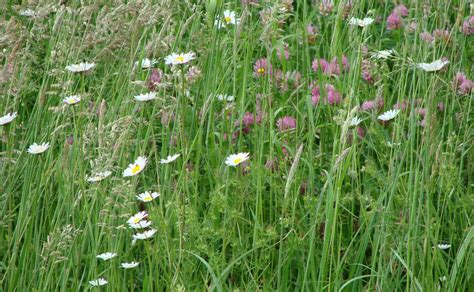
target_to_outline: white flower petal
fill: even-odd
[[[66,68],[65,69],[71,72],[75,73],[86,72],[90,70],[95,67],[95,63],[89,63],[85,62],[85,63],[74,64],[66,66]]]
[[[156,192],[150,192],[146,191],[148,192],[142,193],[136,196],[137,199],[143,202],[149,202],[153,200],[159,196],[160,196],[160,193]]]
[[[141,64],[141,68],[144,69],[148,69],[154,66],[154,65],[159,62],[155,59],[149,60],[151,59],[146,58],[139,61],[136,61],[134,65],[137,67]]]
[[[137,223],[132,223],[128,222],[130,228],[137,229],[141,229],[146,228],[152,225],[152,221],[142,220]]]
[[[110,171],[105,171],[103,172],[98,172],[91,176],[87,178],[87,181],[90,182],[98,182],[106,178],[112,174],[112,172]]]
[[[157,99],[157,97],[156,92],[150,92],[148,93],[142,94],[135,96],[134,95],[135,100],[140,101],[148,101],[152,100]]]
[[[221,95],[217,95],[217,99],[220,101],[224,101],[231,102],[234,100],[234,96],[232,96],[224,94],[219,94]]]
[[[89,281],[89,284],[92,286],[102,286],[108,283],[108,281],[103,278],[100,278],[95,280]]]
[[[400,110],[398,109],[393,109],[395,110],[390,110],[386,112],[381,115],[378,116],[378,119],[382,121],[388,121],[394,119],[400,112]]]
[[[172,53],[172,54],[165,57],[165,64],[170,65],[175,65],[184,64],[189,62],[194,59],[195,59],[195,55],[193,52],[189,52],[187,53]]]
[[[3,125],[7,124],[13,121],[17,116],[17,112],[12,112],[14,113],[9,113],[2,117],[0,117],[0,126]]]
[[[367,17],[363,19],[359,19],[359,18],[352,17],[349,21],[349,25],[357,26],[361,27],[365,27],[373,23],[374,19],[373,18],[369,18]]]
[[[141,220],[145,219],[148,215],[145,211],[142,211],[130,217],[127,223],[132,224],[138,224]]]
[[[385,50],[379,51],[372,53],[372,58],[379,59],[387,59],[396,53],[395,52],[393,49],[389,49],[391,50]]]
[[[81,101],[81,97],[78,95],[71,95],[73,96],[69,96],[63,99],[63,102],[67,104],[72,105],[77,103]]]
[[[128,269],[137,267],[140,264],[137,262],[133,261],[129,263],[124,262],[126,263],[121,263],[121,265],[120,266],[125,269]]]
[[[441,70],[443,67],[449,63],[449,61],[445,60],[436,60],[436,61],[429,63],[419,63],[418,62],[417,67],[427,72],[432,72]]]
[[[152,238],[157,231],[156,229],[151,229],[142,233],[138,233],[134,235],[133,236],[133,240],[143,240],[147,239]]]
[[[162,164],[167,164],[172,162],[176,160],[180,155],[181,154],[175,154],[171,156],[167,156],[167,158],[165,159],[161,159],[160,162]]]
[[[116,253],[106,252],[107,253],[100,254],[96,256],[96,257],[105,261],[106,261],[117,256],[117,254]]]
[[[40,144],[34,143],[28,148],[27,152],[31,154],[39,154],[45,152],[49,147],[49,143],[44,143]]]
[[[236,166],[245,161],[249,159],[249,153],[239,153],[235,154],[232,154],[226,158],[225,163],[226,165],[235,167]]]
[[[362,121],[359,117],[355,117],[351,119],[350,126],[355,126],[359,125]]]
[[[147,163],[147,161],[146,157],[140,156],[135,160],[136,161],[132,164],[128,164],[130,165],[125,169],[123,173],[123,177],[127,177],[136,175],[140,173],[145,167]]]
[[[28,8],[23,10],[18,13],[22,16],[29,17],[34,17],[36,16],[36,12],[33,10]]]
[[[437,247],[442,250],[445,250],[450,248],[452,246],[449,244],[438,244]]]

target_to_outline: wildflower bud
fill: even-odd
[[[419,34],[420,38],[423,42],[424,42],[428,44],[430,44],[434,41],[434,37],[430,34],[432,33],[427,32],[423,32]]]
[[[441,40],[442,42],[447,43],[450,41],[450,34],[448,30],[436,29],[435,29],[433,33],[434,38],[437,40]]]
[[[445,103],[441,102],[437,104],[438,111],[443,112],[445,108],[444,104]]]
[[[394,106],[395,109],[398,109],[404,111],[407,109],[408,105],[407,101],[404,100],[404,101],[396,103]]]
[[[470,80],[464,80],[466,81],[462,82],[459,88],[459,93],[462,95],[467,95],[471,93],[473,91],[474,87],[474,82]]]
[[[456,87],[460,86],[467,78],[464,73],[460,72],[457,72],[453,80],[453,86]]]
[[[347,19],[347,18],[350,14],[351,11],[353,7],[353,5],[352,1],[349,1],[344,4],[342,15],[343,19]]]
[[[326,92],[326,96],[324,96],[322,101],[325,104],[333,105],[341,102],[341,93],[337,92],[334,86],[330,84],[326,84],[325,87]],[[321,94],[319,85],[314,87],[313,87],[311,91],[311,100],[313,105],[315,105],[319,103]]]
[[[426,108],[419,108],[417,111],[420,116],[424,118],[426,116],[426,112],[427,112]]]
[[[187,73],[187,78],[189,83],[193,83],[201,76],[201,72],[199,68],[195,66],[191,66],[193,67],[190,67]]]
[[[408,10],[406,6],[402,4],[401,4],[397,6],[393,9],[393,12],[400,16],[404,17],[408,16]]]
[[[303,182],[300,184],[299,193],[301,195],[305,195],[307,193],[308,189],[308,184],[307,182]]]
[[[388,16],[387,21],[387,29],[390,30],[395,30],[401,27],[402,25],[402,20],[400,16],[397,13],[393,12]]]
[[[256,5],[258,4],[258,0],[241,0],[242,7],[243,6]]]
[[[468,36],[474,33],[474,15],[472,16],[471,16],[465,21],[464,22],[462,27],[462,31],[464,35]],[[474,4],[471,4],[471,10],[474,10]]]
[[[337,92],[333,85],[328,85],[326,86],[327,96],[327,103],[330,105],[332,105],[340,102],[341,98],[341,96],[339,92]]]
[[[408,32],[412,33],[415,32],[418,26],[418,23],[416,21],[412,21],[409,25],[408,28]]]
[[[279,131],[281,132],[289,130],[297,128],[296,127],[296,119],[293,117],[289,116],[285,116],[277,120],[276,124]]]
[[[375,109],[375,102],[371,100],[367,100],[369,101],[364,101],[361,106],[362,107],[360,107],[362,111],[369,111]]]
[[[101,102],[100,106],[99,107],[98,113],[99,119],[103,119],[105,115],[106,107],[106,102],[104,98]]]
[[[267,75],[271,75],[272,67],[270,63],[268,62],[266,58],[257,59],[254,65],[254,76],[259,77],[265,76]]]
[[[265,168],[266,168],[273,172],[277,170],[278,170],[278,165],[277,163],[278,161],[276,157],[273,159],[268,159],[265,164]]]
[[[160,83],[162,79],[163,73],[161,70],[154,68],[153,68],[150,75],[148,85],[149,90],[153,91],[156,90],[156,86]]]
[[[421,122],[420,120],[420,123],[419,123],[422,128],[423,126],[423,129],[426,125],[426,118],[423,118]]]
[[[277,52],[277,56],[282,62],[283,58],[288,61],[290,53],[289,52],[289,48],[288,44],[284,44],[284,46],[283,47],[278,49]]]
[[[319,7],[320,14],[324,16],[326,16],[330,14],[333,10],[334,9],[334,5],[332,1],[333,0],[323,0]]]
[[[308,40],[309,45],[310,44],[314,44],[316,41],[317,32],[317,28],[315,28],[312,24],[308,24],[306,28]]]

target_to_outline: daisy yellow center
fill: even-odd
[[[146,196],[142,199],[146,202],[148,202],[152,200],[153,198],[152,199],[151,195],[147,195],[149,196]]]
[[[233,160],[234,164],[240,164],[238,163],[242,162],[242,158],[238,157],[240,158],[236,158]]]
[[[232,17],[227,16],[223,18],[225,19],[223,20],[227,23],[230,23],[232,19],[230,18]]]
[[[182,56],[177,56],[176,59],[178,62],[184,62],[184,57]]]
[[[140,217],[139,219],[138,217],[133,220],[133,221],[135,224],[139,223],[140,219]]]
[[[263,68],[260,68],[256,71],[259,73],[264,73],[265,71],[266,70],[262,67]]]
[[[136,165],[132,168],[131,172],[132,170],[132,174],[134,174],[138,173],[141,169],[142,168],[138,165]]]
[[[77,101],[75,99],[71,98],[69,99],[69,103],[74,103]]]

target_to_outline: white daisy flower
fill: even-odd
[[[402,145],[401,144],[400,142],[396,143],[396,142],[387,141],[387,145],[391,148],[395,148]]]
[[[133,240],[143,240],[147,239],[152,238],[157,231],[156,229],[151,229],[142,233],[138,233],[134,235],[133,236]]]
[[[34,17],[36,16],[36,12],[33,10],[28,8],[23,10],[19,13],[21,16],[30,17]]]
[[[7,124],[13,121],[17,116],[17,112],[13,112],[15,113],[9,113],[2,117],[0,117],[0,126],[3,125]]]
[[[96,257],[105,261],[106,261],[117,256],[117,254],[116,253],[106,252],[107,253],[100,254],[96,256]]]
[[[445,250],[450,248],[452,246],[449,244],[438,244],[437,247],[442,250]]]
[[[383,50],[372,53],[372,57],[376,59],[387,59],[396,53],[395,52],[393,49],[389,49],[391,50]]]
[[[146,191],[146,192],[140,194],[136,196],[137,199],[143,202],[149,202],[153,200],[159,196],[160,196],[160,193],[156,192],[150,192]]]
[[[446,60],[437,60],[430,63],[420,63],[416,64],[418,68],[419,68],[427,72],[432,72],[440,70],[446,65],[450,62]]]
[[[125,269],[128,269],[137,267],[140,264],[137,262],[133,261],[129,263],[121,263],[121,265],[120,266]]]
[[[137,229],[141,229],[146,228],[152,225],[152,221],[142,220],[137,223],[134,223],[128,222],[130,228]]]
[[[249,159],[249,153],[238,153],[236,154],[232,154],[226,158],[225,163],[226,165],[230,166],[234,166],[234,167],[245,161]]]
[[[132,224],[137,224],[142,220],[148,216],[148,214],[144,211],[142,211],[132,216],[128,219],[127,223]]]
[[[355,126],[359,125],[362,121],[359,117],[355,117],[351,119],[350,126]]]
[[[31,154],[39,154],[45,152],[49,147],[49,143],[44,143],[40,144],[34,143],[28,148],[27,152]]]
[[[92,286],[102,286],[108,283],[108,281],[103,278],[101,278],[91,281],[89,281],[89,284]]]
[[[63,99],[63,102],[67,104],[72,105],[77,103],[81,101],[81,97],[78,95],[71,95],[73,96],[69,96]]]
[[[237,25],[240,23],[240,19],[236,17],[236,15],[234,11],[226,10],[224,11],[223,12],[223,16],[222,18],[218,17],[215,21],[215,26],[218,28],[222,28],[227,26],[228,25]]]
[[[167,164],[172,162],[176,160],[180,155],[181,154],[177,154],[170,156],[168,155],[166,159],[161,159],[160,162],[162,164]]]
[[[112,174],[112,172],[110,171],[105,171],[103,172],[98,172],[91,176],[87,178],[87,181],[90,182],[98,182],[106,178]]]
[[[382,121],[388,121],[394,119],[400,112],[400,110],[398,109],[393,109],[395,110],[390,110],[378,116],[378,119]]]
[[[148,101],[152,100],[157,99],[156,92],[151,92],[143,94],[142,94],[135,96],[134,95],[135,100],[140,101]]]
[[[147,163],[147,161],[146,157],[140,156],[135,160],[136,161],[132,164],[128,164],[130,165],[124,170],[123,175],[125,177],[133,176],[139,174],[145,167]]]
[[[165,57],[165,64],[170,65],[174,65],[183,64],[187,63],[192,60],[196,58],[195,53],[191,52],[187,52],[189,53],[172,53],[172,54]]]
[[[155,59],[149,60],[151,59],[146,58],[139,61],[136,61],[134,65],[137,67],[141,64],[141,68],[144,69],[148,69],[152,67],[159,62]]]
[[[367,18],[361,19],[353,17],[349,20],[349,25],[357,26],[361,27],[365,27],[373,23],[374,19],[372,18]]]
[[[146,85],[145,81],[139,80],[134,80],[136,81],[131,81],[131,82],[133,85],[144,86],[142,87],[146,86]]]
[[[234,100],[234,96],[223,94],[220,94],[219,96],[218,94],[216,98],[220,101],[224,101],[231,102]]]
[[[86,72],[90,70],[95,67],[95,63],[92,63],[82,62],[78,64],[74,64],[66,66],[65,69],[71,72],[76,73],[82,72]]]

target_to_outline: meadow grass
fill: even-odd
[[[18,117],[0,127],[1,170],[0,215],[0,291],[72,291],[98,289],[113,291],[277,291],[473,291],[473,140],[472,81],[453,81],[458,71],[472,77],[473,46],[469,18],[474,8],[466,1],[329,1],[216,1],[140,1],[74,0],[52,5],[42,1],[7,1],[0,3],[1,116],[17,111]],[[145,231],[131,229],[126,221],[139,211],[146,211],[153,237],[132,242],[132,235]],[[193,51],[196,57],[185,64],[165,65],[167,55]],[[148,158],[146,166],[136,175],[123,177],[124,170],[140,156]],[[442,69],[429,73],[416,65],[442,59],[450,60]],[[234,153],[249,153],[249,159],[235,166],[228,166],[225,158]],[[72,73],[65,66],[84,62],[96,64],[86,72]],[[41,154],[29,154],[30,144],[46,142],[51,146]],[[364,27],[349,24],[350,17],[373,18],[374,22]],[[136,196],[147,191],[161,194],[151,202],[140,202]],[[133,96],[155,91],[157,99],[137,102]],[[392,108],[401,110],[385,123],[378,117]],[[139,59],[157,59],[152,69],[141,69]],[[97,182],[88,182],[89,177],[108,170],[111,175]],[[69,95],[80,95],[82,100],[71,106],[62,100]],[[235,24],[225,23],[224,10],[235,11]],[[394,49],[389,58],[374,58],[374,52]],[[96,289],[89,282],[103,277],[108,283]],[[95,256],[107,252],[118,254],[105,262]],[[134,261],[140,265],[126,270],[119,264]],[[181,156],[169,163],[159,163],[173,153]],[[232,96],[234,101],[220,101],[218,95]],[[216,18],[224,23],[222,29],[215,25]],[[317,61],[323,57],[329,64]]]

